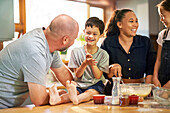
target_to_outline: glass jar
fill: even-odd
[[[122,106],[128,106],[129,104],[129,96],[127,95],[122,95],[121,97],[120,95],[119,101],[119,105]]]
[[[121,77],[112,77],[113,82],[112,95],[112,105],[119,105],[119,101],[120,91],[120,81]]]

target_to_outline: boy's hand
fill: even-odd
[[[95,58],[94,60],[93,57],[89,52],[88,54],[87,50],[85,50],[86,52],[86,58],[85,63],[88,65],[92,65],[90,66],[95,65],[96,65],[97,62]]]

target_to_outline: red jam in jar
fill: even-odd
[[[121,97],[120,95],[119,101],[119,105],[122,106],[128,106],[129,104],[129,96],[127,95],[122,95]]]
[[[132,105],[138,105],[138,102],[139,96],[135,95],[131,95],[130,97],[129,95],[129,104]]]

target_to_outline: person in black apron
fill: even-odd
[[[164,86],[170,79],[170,40],[166,40],[166,39],[169,29],[167,29],[164,34],[163,40],[164,42],[162,47],[161,58],[161,62],[159,71],[158,76],[158,78],[161,84],[161,86]]]
[[[161,86],[165,88],[169,88],[170,90],[170,35],[169,31],[170,27],[170,0],[163,0],[162,2],[157,5],[159,14],[160,16],[160,20],[164,25],[167,29],[162,30],[159,34],[159,36],[157,40],[158,44],[157,58],[154,69],[153,80],[154,85],[157,86],[161,87]]]

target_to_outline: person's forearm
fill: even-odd
[[[66,86],[66,81],[68,80],[72,81],[73,80],[73,76],[70,69],[66,66],[65,65],[66,70],[63,70],[62,73],[64,75],[68,75],[66,76],[63,78],[64,77],[60,78],[58,76],[58,80],[65,86]]]
[[[32,102],[35,106],[39,106],[49,104],[49,95],[46,89],[46,87],[41,85],[29,82],[28,81],[29,92],[30,98]]]
[[[160,61],[157,60],[155,64],[153,76],[153,78],[158,78],[158,73],[160,65]]]
[[[76,77],[80,78],[83,74],[87,66],[88,65],[84,62],[86,61],[84,61],[79,68],[76,69],[75,72]]]
[[[160,67],[161,61],[161,57],[162,45],[161,47],[158,43],[157,57],[154,68],[153,78],[156,79],[158,79],[158,72]]]
[[[162,87],[170,89],[170,80]]]
[[[70,80],[73,80],[73,77],[71,71],[67,66],[63,65],[62,67],[58,68],[51,68],[51,69],[54,73],[57,79],[65,86],[66,86],[66,81],[68,80],[72,81]]]
[[[93,74],[95,78],[100,79],[103,73],[103,72],[99,70],[99,68],[95,65],[93,66],[91,66]]]

